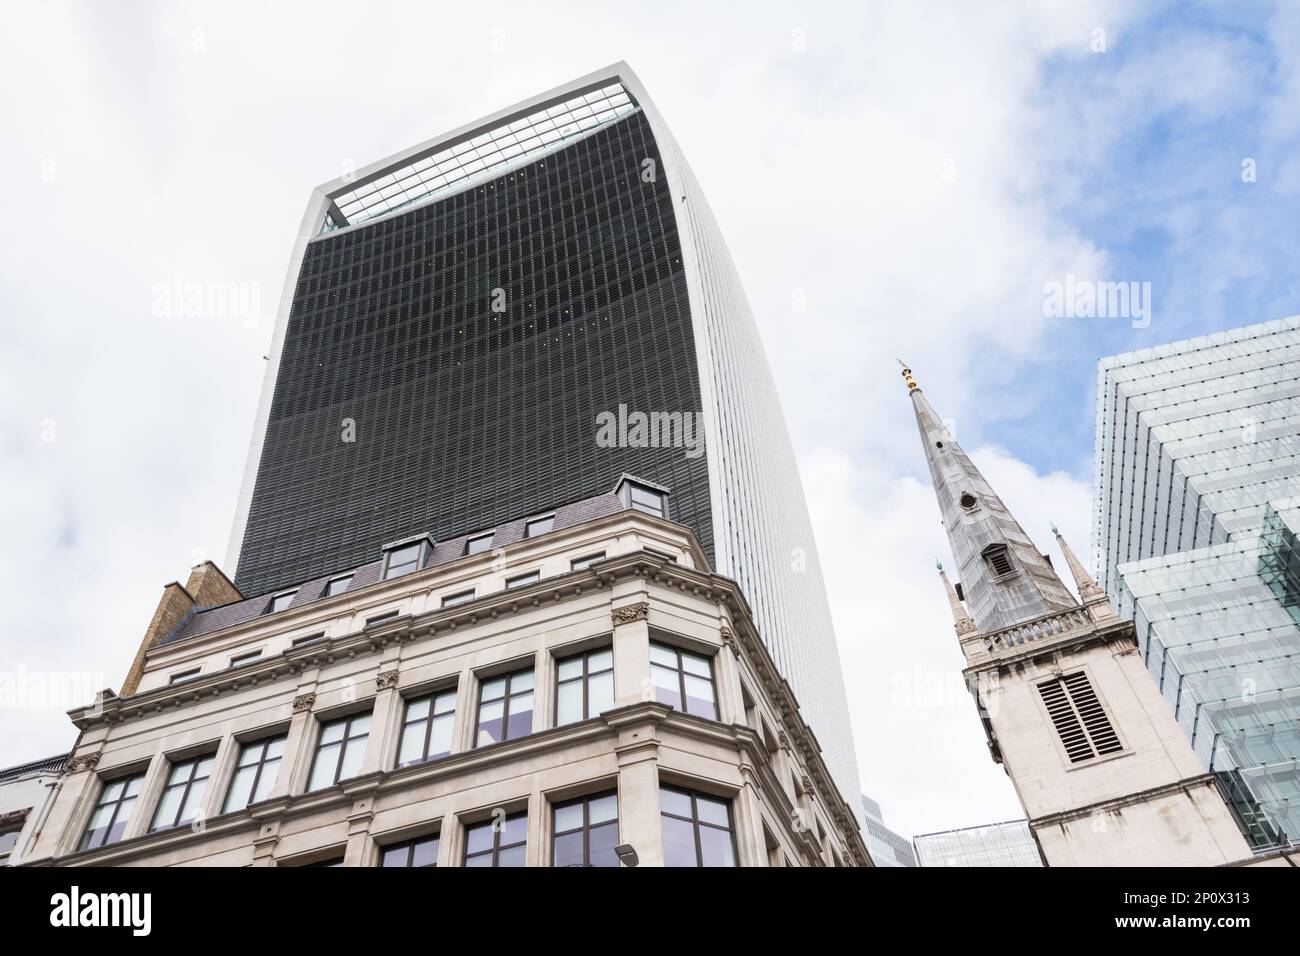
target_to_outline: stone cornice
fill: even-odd
[[[1215,773],[1209,772],[1113,798],[1084,805],[1059,812],[1029,819],[1029,826],[1034,829],[1041,829],[1092,816],[1097,813],[1117,810],[1144,802],[1154,798],[1209,786],[1215,786]]]

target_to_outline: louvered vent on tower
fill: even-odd
[[[1123,750],[1122,745],[1086,675],[1081,671],[1037,685],[1038,689],[1071,762],[1079,762]]]

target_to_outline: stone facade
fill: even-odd
[[[662,519],[626,509],[564,529],[188,638],[159,644],[150,627],[136,694],[102,698],[71,716],[80,731],[69,772],[26,861],[51,865],[376,865],[384,846],[437,833],[439,865],[459,865],[465,860],[467,827],[500,815],[527,812],[526,865],[552,865],[553,805],[580,796],[616,791],[619,843],[632,847],[641,866],[664,863],[659,787],[664,784],[728,801],[738,865],[872,865],[849,808],[836,789],[795,699],[755,632],[748,606],[734,582],[711,573],[690,530]],[[604,713],[557,726],[557,660],[597,647],[612,649],[614,702]],[[657,700],[650,660],[652,641],[701,655],[710,661],[718,719],[683,712]],[[479,694],[483,681],[526,665],[534,669],[531,734],[476,747]],[[413,765],[397,766],[406,700],[436,689],[455,693],[454,728],[449,756]],[[308,790],[323,721],[362,712],[372,715],[358,772],[331,786]],[[244,743],[287,734],[276,778],[265,798],[230,813],[222,810]],[[189,824],[150,832],[168,775],[178,763],[200,755],[214,758],[197,815]],[[79,849],[96,804],[116,777],[143,771],[138,798],[119,840],[95,849]],[[533,569],[541,572],[534,584],[506,590],[504,581]],[[473,588],[477,598],[444,608],[440,597]],[[573,560],[603,551],[605,557],[583,570],[571,570]],[[257,661],[232,667],[231,659],[261,648]]]

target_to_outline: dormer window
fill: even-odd
[[[326,586],[324,596],[329,597],[344,593],[350,585],[354,576],[349,574],[331,579]]]
[[[525,538],[531,538],[548,533],[553,529],[555,515],[552,515],[540,517],[529,520],[526,525],[525,534]]]
[[[614,491],[623,503],[624,507],[661,518],[667,518],[667,508],[666,501],[667,489],[654,484],[624,474]]]
[[[423,563],[431,542],[426,536],[414,540],[396,543],[385,548],[382,579],[387,580],[419,570]]]
[[[273,614],[288,608],[297,592],[297,589],[287,591],[276,594],[272,597],[267,609],[266,613]]]
[[[492,548],[494,540],[494,532],[489,532],[468,539],[466,543],[465,552],[466,555],[477,555],[488,551]]]
[[[982,556],[995,575],[999,576],[1013,573],[1014,567],[1010,558],[1008,549],[1005,544],[994,544],[984,549]]]

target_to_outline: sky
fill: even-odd
[[[934,564],[948,552],[896,357],[905,357],[928,396],[1036,542],[1049,553],[1054,520],[1080,555],[1090,555],[1095,373],[1098,357],[1300,313],[1296,252],[1300,174],[1300,7],[1257,3],[915,3],[578,4],[88,3],[12,4],[0,77],[0,163],[10,224],[0,235],[0,547],[0,767],[61,752],[76,739],[65,712],[120,684],[164,586],[204,558],[224,558],[288,256],[312,186],[617,60],[630,63],[676,135],[726,236],[760,327],[797,452],[834,614],[863,787],[906,836],[1020,816],[1008,777],[989,759]],[[1137,283],[1146,314],[1115,318],[1049,315],[1047,288],[1068,281]],[[237,288],[246,308],[160,308],[178,283]]]

